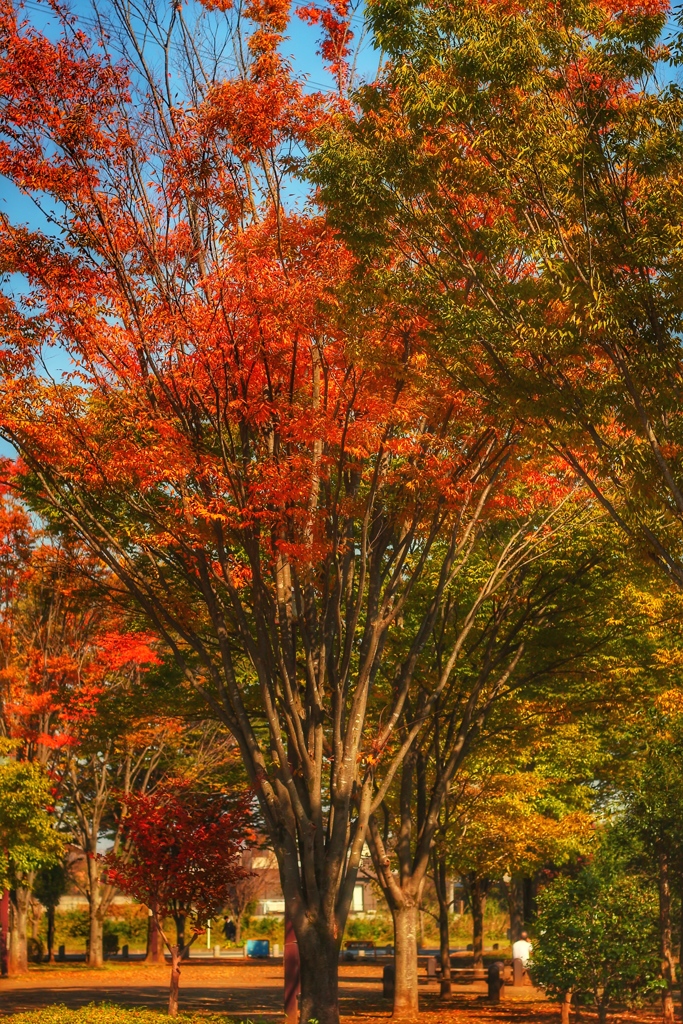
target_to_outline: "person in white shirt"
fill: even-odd
[[[528,940],[528,936],[526,932],[522,932],[520,939],[514,942],[512,948],[512,957],[513,961],[517,959],[521,960],[523,968],[526,969],[532,952],[533,946]]]

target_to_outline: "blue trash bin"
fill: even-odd
[[[252,939],[247,941],[247,958],[268,958],[270,954],[270,945],[269,940],[260,940]]]

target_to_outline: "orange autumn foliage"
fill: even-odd
[[[302,1019],[337,1024],[337,957],[368,823],[425,720],[419,715],[401,732],[430,662],[429,645],[459,571],[470,555],[484,520],[527,517],[567,492],[573,482],[562,471],[532,472],[517,451],[520,429],[513,416],[488,412],[477,394],[457,386],[447,366],[429,358],[427,322],[398,299],[350,307],[344,301],[357,263],[323,218],[291,201],[305,146],[337,109],[293,79],[277,48],[286,22],[281,4],[249,4],[250,29],[236,38],[244,64],[233,75],[218,64],[209,75],[184,48],[186,91],[159,80],[130,46],[127,64],[106,59],[108,50],[68,31],[56,42],[1,8],[0,170],[29,193],[40,187],[56,199],[64,238],[0,222],[0,259],[26,283],[4,306],[5,339],[0,378],[0,431],[20,452],[16,478],[33,505],[76,531],[86,549],[119,581],[174,657],[183,679],[236,739],[278,860],[302,956]],[[321,22],[334,36],[326,55],[343,79],[348,8],[338,3]],[[41,373],[41,359],[56,345],[69,370],[53,381]],[[480,683],[466,713],[473,717],[484,700]],[[419,588],[422,599],[416,614],[405,614]],[[434,691],[425,698],[427,713],[439,698]]]
[[[81,733],[97,714],[98,702],[106,687],[131,673],[138,673],[160,662],[149,634],[127,632],[119,609],[91,587],[96,565],[85,553],[41,534],[25,511],[4,488],[0,498],[0,684],[0,719],[3,736],[16,746],[20,757],[51,764],[62,748],[77,745]]]

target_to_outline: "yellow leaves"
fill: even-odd
[[[655,700],[655,705],[660,712],[666,716],[675,717],[683,714],[683,690],[676,688],[672,688],[658,695]]]
[[[503,872],[532,871],[548,859],[558,863],[582,852],[591,841],[594,831],[592,816],[583,810],[571,810],[561,815],[551,801],[547,801],[546,794],[550,786],[549,780],[530,772],[520,772],[515,774],[493,775],[471,784],[463,795],[469,806],[459,821],[453,851],[453,860],[459,869],[494,875]],[[547,803],[554,806],[551,813]]]

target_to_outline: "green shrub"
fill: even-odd
[[[576,1001],[596,1006],[600,1022],[605,1021],[609,1009],[616,1003],[636,1005],[646,996],[661,988],[656,921],[658,908],[656,895],[637,878],[593,867],[583,869],[576,878],[558,878],[541,891],[538,898],[537,938],[532,956],[531,971],[534,981],[544,987],[550,996],[559,999],[571,990]]]
[[[133,948],[144,949],[147,941],[148,913],[146,908],[136,904],[112,904],[103,925],[103,935],[105,944],[110,944],[110,952],[117,945],[127,944]],[[66,911],[57,911],[55,918],[56,929],[55,949],[63,943],[72,950],[76,949],[85,950],[89,932],[89,918],[87,909],[74,909]],[[40,939],[45,947],[47,934],[47,926],[46,915],[42,915],[40,929]],[[170,930],[169,934],[173,934],[173,924],[169,921]]]
[[[144,948],[147,940],[148,920],[149,915],[147,908],[138,904],[113,904],[109,907],[107,922],[113,932],[118,933],[120,944],[128,944],[140,948]]]
[[[349,918],[344,936],[344,942],[351,940],[360,941],[374,941],[375,945],[382,946],[393,944],[393,926],[391,918],[388,914],[378,914],[367,918]]]
[[[246,922],[243,922],[242,941],[245,941],[250,938],[257,939],[268,939],[272,942],[277,942],[283,945],[284,941],[284,922],[282,917],[274,917],[252,918],[248,918]]]
[[[142,1008],[126,1008],[108,1003],[97,1004],[93,1003],[78,1009],[69,1009],[62,1005],[56,1005],[44,1009],[16,1014],[3,1018],[10,1024],[160,1024],[161,1019],[169,1019],[165,1013]],[[239,1024],[234,1018],[228,1018],[222,1015],[189,1014],[180,1012],[176,1020],[180,1024]],[[242,1024],[252,1024],[245,1020]]]
[[[71,910],[60,912],[56,915],[56,922],[59,926],[59,930],[62,936],[72,938],[87,939],[89,935],[89,915],[87,909],[71,909]]]

